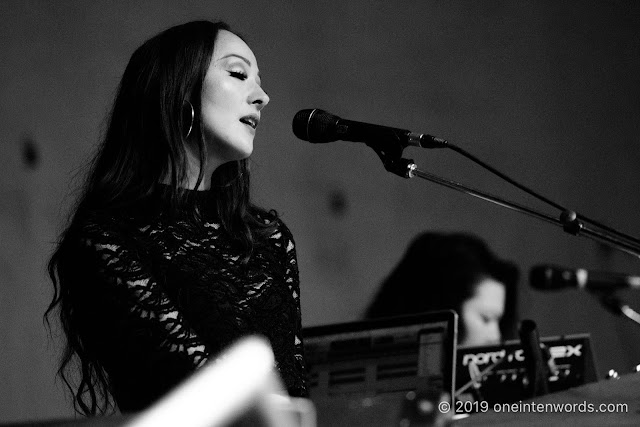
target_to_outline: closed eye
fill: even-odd
[[[237,78],[241,80],[246,80],[248,77],[246,73],[237,71],[229,71],[229,75],[235,78]]]

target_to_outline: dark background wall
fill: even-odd
[[[257,136],[253,164],[256,200],[279,211],[297,238],[305,326],[358,319],[379,283],[399,259],[409,240],[421,230],[462,230],[482,236],[500,256],[516,260],[525,275],[533,264],[546,263],[640,274],[638,260],[540,222],[425,181],[402,179],[386,172],[373,151],[361,144],[312,145],[298,140],[290,132],[291,120],[298,109],[318,107],[350,119],[424,131],[445,137],[555,201],[633,235],[640,236],[639,147],[640,79],[640,4],[632,1],[511,2],[423,1],[240,2],[234,1],[0,1],[0,403],[0,422],[70,416],[71,410],[55,377],[57,342],[49,338],[40,318],[52,294],[44,267],[73,197],[74,178],[96,145],[103,121],[130,53],[146,39],[171,25],[198,18],[223,18],[245,35],[258,58],[265,88],[272,98]],[[640,327],[606,312],[590,295],[570,290],[546,295],[529,289],[525,279],[520,288],[521,317],[535,319],[543,335],[591,332],[601,376],[611,367],[627,373],[640,361]],[[409,149],[404,154],[414,159],[420,168],[508,198],[543,207],[452,152]],[[640,297],[631,291],[621,294],[634,307],[640,308]]]

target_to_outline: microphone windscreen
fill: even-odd
[[[299,111],[294,117],[292,124],[292,128],[294,135],[300,139],[314,143],[322,143],[331,142],[337,140],[335,127],[336,123],[340,118],[339,117],[319,109],[305,109]]]

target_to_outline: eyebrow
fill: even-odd
[[[231,57],[236,57],[242,60],[243,61],[250,67],[252,66],[251,61],[245,57],[241,55],[235,53],[231,53],[218,58],[218,61]],[[260,73],[258,72],[257,74],[259,78],[260,77]]]

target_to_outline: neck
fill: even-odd
[[[196,189],[196,185],[200,169],[200,160],[198,155],[191,150],[186,150],[187,156],[187,165],[186,184],[188,189],[195,189],[199,191],[209,190],[211,186],[211,178],[214,172],[220,164],[210,159],[206,159],[203,168],[203,176],[201,182]]]
[[[202,181],[200,183],[196,189],[196,186],[200,170],[200,160],[196,150],[186,146],[186,160],[187,168],[185,180],[179,185],[182,187],[199,191],[205,191],[210,189],[211,185],[211,178],[214,172],[221,163],[216,161],[213,159],[205,159]],[[166,176],[161,182],[165,184],[170,184],[171,180],[171,176]]]

